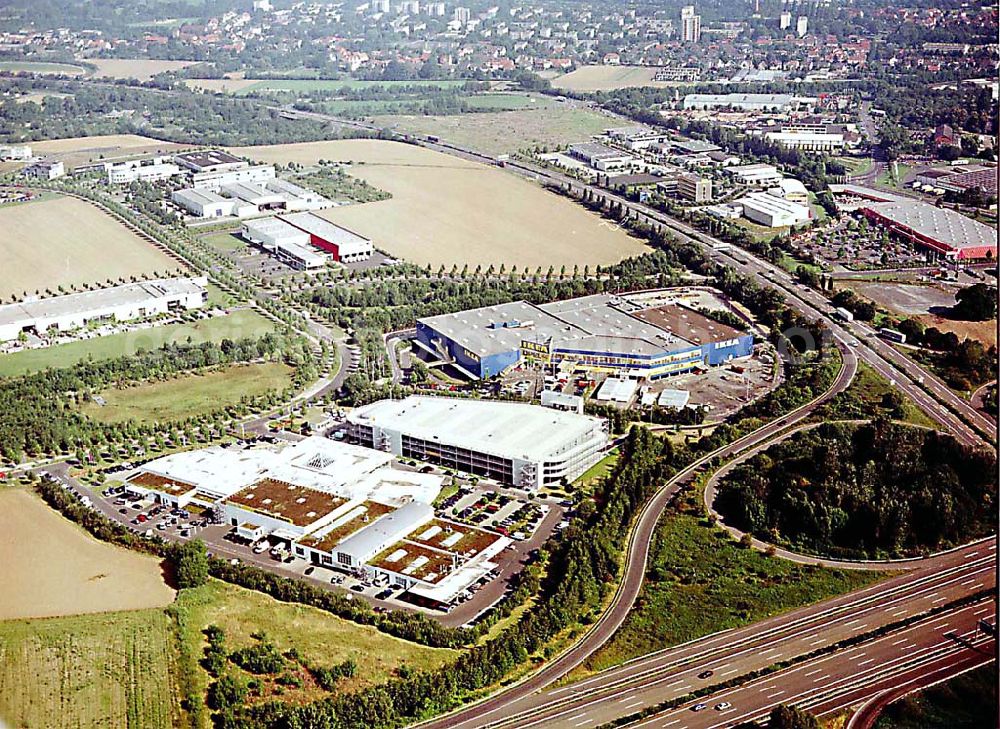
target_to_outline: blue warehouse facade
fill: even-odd
[[[726,325],[679,304],[643,308],[627,298],[610,295],[596,295],[536,306],[522,301],[417,320],[416,343],[436,360],[446,361],[472,378],[485,379],[495,376],[524,361],[549,365],[570,364],[574,371],[602,373],[635,378],[655,379],[718,365],[753,354],[754,335]]]

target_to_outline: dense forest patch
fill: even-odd
[[[879,558],[908,556],[942,549],[995,531],[996,464],[994,455],[966,447],[946,435],[879,419],[863,425],[824,424],[812,430],[800,432],[735,468],[720,484],[715,506],[727,522],[764,540],[819,554],[844,558]]]

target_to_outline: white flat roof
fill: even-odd
[[[376,471],[387,466],[394,458],[391,454],[335,441],[318,436],[312,436],[293,444],[275,448],[234,449],[214,447],[175,454],[151,461],[139,469],[194,484],[198,489],[227,498],[265,476],[322,492],[333,493],[350,500],[378,492],[381,481],[365,480]],[[426,498],[427,484],[419,483],[414,486],[421,497]]]
[[[751,193],[736,201],[747,207],[771,214],[795,215],[797,217],[809,217],[810,211],[808,207],[767,193]]]
[[[550,460],[593,431],[602,427],[600,419],[528,404],[456,398],[412,395],[402,400],[384,400],[357,408],[347,416],[349,421],[407,434],[432,442],[455,445],[477,451],[533,461]]]
[[[337,246],[342,255],[357,251],[370,250],[372,245],[371,240],[314,214],[309,212],[281,214],[278,218]]]
[[[634,380],[615,378],[609,378],[604,381],[597,393],[597,399],[601,400],[619,402],[625,403],[630,401],[634,395],[638,386],[638,381]]]
[[[55,319],[63,317],[103,311],[125,306],[136,305],[174,295],[183,296],[205,292],[206,278],[172,278],[147,281],[102,289],[4,305],[0,305],[0,324],[12,324],[29,320]]]
[[[866,206],[896,223],[903,225],[923,235],[943,243],[956,250],[984,247],[997,247],[998,236],[995,228],[979,222],[948,208],[939,208],[933,205],[915,200],[900,200],[895,202],[873,203]]]
[[[219,195],[212,191],[202,189],[188,188],[177,190],[172,194],[173,200],[185,200],[194,204],[205,205],[223,203],[232,203],[232,201]]]

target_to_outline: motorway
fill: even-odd
[[[996,609],[992,600],[983,600],[975,604],[922,620],[908,627],[854,647],[807,661],[699,700],[707,706],[703,711],[693,712],[690,703],[672,710],[659,713],[631,726],[638,728],[719,729],[743,722],[764,719],[776,703],[793,704],[820,717],[833,715],[904,686],[912,689],[993,660],[996,646],[994,637],[981,631],[978,626],[980,618],[995,622]],[[732,707],[722,711],[712,708],[725,702]],[[564,726],[584,727],[579,722]]]
[[[853,593],[777,616],[743,628],[717,633],[677,647],[650,654],[563,687],[521,696],[515,700],[480,704],[471,709],[430,723],[426,726],[459,729],[595,727],[612,720],[763,669],[783,661],[798,658],[948,604],[968,595],[996,588],[996,544],[990,540],[921,562],[920,568]],[[871,664],[872,671],[884,665],[882,659],[858,658],[858,651],[871,653],[864,643],[842,655],[857,658],[857,665],[843,670],[846,677]],[[780,683],[768,694],[757,698],[770,700],[767,709],[779,701],[800,700]],[[725,691],[712,697],[713,701],[729,700]],[[833,681],[834,670],[825,672],[825,680]],[[892,645],[903,651],[904,641]],[[713,672],[708,678],[698,678],[709,670]],[[943,616],[933,626],[947,620]],[[810,681],[811,688],[819,679]]]

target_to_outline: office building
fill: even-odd
[[[681,40],[685,43],[699,43],[701,34],[701,16],[695,13],[695,6],[684,6],[681,11],[680,21],[681,25]]]

